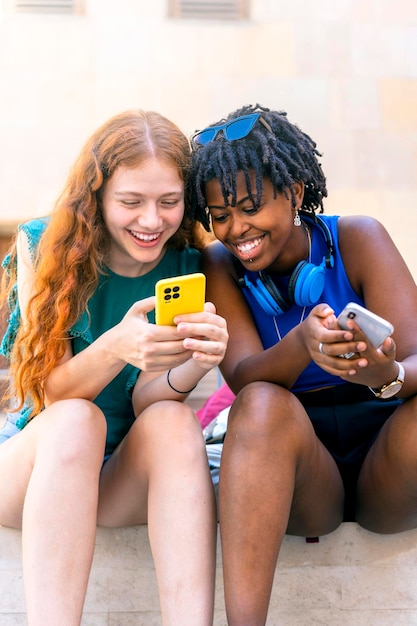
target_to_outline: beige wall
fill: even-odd
[[[156,109],[176,121],[188,134],[244,103],[256,102],[288,111],[289,117],[318,142],[330,192],[324,208],[330,213],[364,213],[378,216],[387,227],[417,277],[417,1],[409,0],[251,0],[251,21],[242,23],[175,21],[167,19],[167,0],[85,0],[86,16],[44,16],[10,15],[6,10],[6,0],[0,0],[0,229],[8,223],[49,212],[72,161],[88,134],[108,117],[126,108]]]

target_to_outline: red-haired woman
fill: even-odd
[[[15,245],[7,259],[3,295],[8,297],[11,313],[2,351],[10,356],[11,383],[15,408],[0,435],[0,525],[22,528],[24,577],[28,619],[31,626],[54,624],[72,626],[80,623],[94,548],[96,524],[115,527],[147,523],[158,580],[163,624],[211,625],[213,612],[216,519],[215,504],[201,428],[190,407],[183,401],[203,376],[223,359],[228,336],[225,321],[215,313],[214,305],[207,303],[203,313],[180,316],[175,326],[156,326],[154,322],[154,285],[159,278],[199,271],[200,253],[194,246],[184,198],[190,155],[188,140],[174,124],[155,112],[131,111],[115,116],[97,130],[83,148],[50,218],[28,222],[19,228]]]

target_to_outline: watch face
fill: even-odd
[[[379,389],[377,389],[370,387],[369,388],[375,396],[382,399],[386,399],[390,398],[398,393],[401,389],[404,383],[404,379],[405,375],[404,369],[401,363],[396,362],[398,366],[398,374],[396,379],[390,383],[384,385]]]
[[[396,394],[400,391],[402,387],[402,383],[400,382],[394,382],[389,385],[381,392],[380,397],[384,399],[390,398]]]

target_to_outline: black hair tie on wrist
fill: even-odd
[[[189,390],[185,391],[181,391],[177,389],[172,385],[170,381],[170,377],[171,369],[169,369],[167,373],[167,382],[170,388],[177,393],[182,394],[188,394],[195,389],[197,385],[195,385]]]

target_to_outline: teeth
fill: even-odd
[[[243,244],[237,244],[236,246],[238,250],[242,253],[248,253],[258,246],[261,241],[261,237],[250,242]]]
[[[149,242],[155,240],[159,237],[159,234],[156,234],[146,235],[142,233],[137,233],[133,231],[130,231],[132,235],[136,238],[145,242]]]

